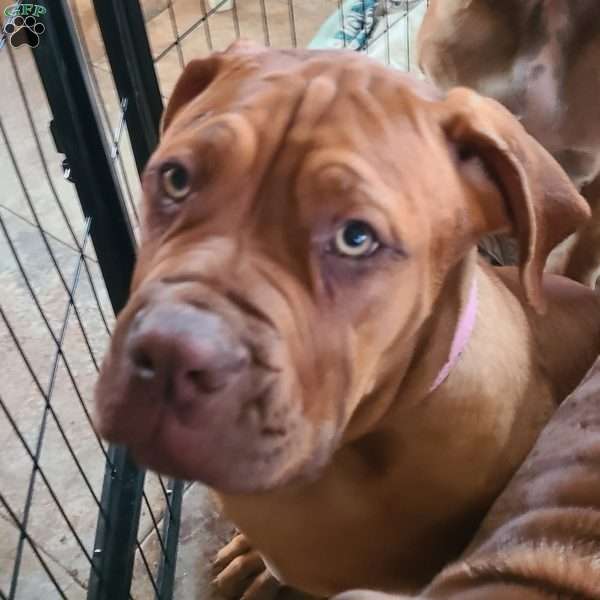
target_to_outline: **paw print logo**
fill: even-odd
[[[40,36],[45,32],[45,28],[44,24],[38,21],[32,14],[26,17],[20,16],[15,17],[13,21],[4,25],[4,32],[8,37],[12,46],[15,48],[25,45],[35,49],[40,43]]]

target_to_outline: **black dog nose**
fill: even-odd
[[[249,350],[234,334],[224,318],[212,312],[185,304],[168,304],[164,303],[145,308],[134,319],[127,340],[131,375],[152,387],[153,392],[162,396],[164,401],[182,405],[188,404],[200,395],[213,394],[227,387],[249,365]]]

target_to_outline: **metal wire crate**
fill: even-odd
[[[108,343],[114,315],[125,303],[133,263],[139,187],[136,165],[140,170],[156,140],[160,98],[153,117],[129,137],[129,123],[141,119],[137,105],[117,93],[109,72],[94,69],[88,49],[79,45],[66,2],[38,3],[47,10],[40,20],[44,28],[33,54],[25,45],[15,46],[4,36],[0,57],[3,84],[0,117],[2,193],[0,203],[0,276],[4,292],[0,300],[0,352],[8,375],[0,385],[0,434],[4,443],[0,471],[0,598],[77,598],[128,597],[137,554],[139,596],[171,597],[182,484],[139,472],[122,449],[105,447],[91,425],[91,393],[101,357]],[[159,550],[149,557],[144,543],[151,535],[159,541]]]
[[[0,382],[0,438],[3,442],[0,463],[0,599],[74,598],[103,599],[190,597],[176,588],[175,567],[184,484],[139,471],[123,448],[107,447],[96,435],[91,424],[91,399],[98,366],[109,341],[115,313],[124,305],[135,254],[140,172],[156,144],[162,107],[187,60],[227,46],[239,36],[274,46],[347,47],[370,54],[396,68],[415,69],[413,43],[425,0],[142,0],[141,7],[136,0],[38,0],[47,11],[39,19],[45,28],[37,48],[13,47],[6,35],[0,42],[0,176],[0,350],[5,376]]]

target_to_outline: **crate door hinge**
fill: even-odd
[[[64,144],[62,134],[59,130],[54,119],[50,121],[49,128],[54,141],[55,147],[58,153],[66,156],[61,163],[61,167],[63,172],[63,176],[68,182],[74,183],[75,181],[70,161],[64,148]]]

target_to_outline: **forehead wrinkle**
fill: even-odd
[[[308,88],[308,81],[300,80],[301,84],[289,101],[291,105],[285,122],[279,131],[275,132],[277,138],[276,142],[270,150],[270,156],[264,161],[259,173],[252,173],[257,179],[256,192],[248,199],[250,204],[248,213],[258,224],[261,216],[269,221],[275,218],[281,207],[268,201],[269,197],[275,194],[269,194],[269,188],[275,178],[277,181],[286,180],[277,174],[281,170],[282,152],[287,145],[290,133],[294,128]],[[268,93],[272,94],[275,106],[280,105],[282,101],[280,92],[282,84],[282,79],[287,78],[298,84],[298,73],[291,72],[280,77],[270,74],[268,81]],[[258,132],[258,143],[262,150],[265,146],[265,141],[274,134],[272,123],[267,119]],[[270,210],[261,211],[261,205],[267,200]],[[265,114],[272,117],[273,102]],[[265,108],[259,105],[259,109]]]
[[[339,100],[343,97],[349,81],[353,81],[353,87],[367,87],[370,76],[367,69],[359,69],[354,65],[347,67],[338,61],[334,62],[323,60],[321,54],[316,54],[314,59],[306,61],[296,69],[282,73],[268,73],[264,79],[274,84],[273,89],[280,90],[286,79],[295,81],[302,80],[304,86],[299,90],[296,102],[296,108],[291,114],[288,127],[281,134],[280,150],[292,149],[300,154],[313,144],[315,129],[335,113],[339,107]]]
[[[314,150],[339,147],[354,153],[373,169],[375,177],[389,186],[398,185],[406,168],[414,168],[415,157],[401,145],[403,140],[409,144],[417,139],[414,134],[424,125],[422,116],[424,99],[418,90],[413,92],[409,81],[366,61],[343,63],[315,59],[285,71],[269,71],[261,78],[263,84],[252,97],[246,99],[245,108],[249,110],[258,106],[270,117],[277,104],[290,100],[281,98],[281,90],[295,82],[297,88],[292,95],[294,106],[288,113],[286,126],[277,130],[278,141],[270,151],[269,160],[261,164],[260,173],[254,173],[259,182],[255,193],[247,199],[251,204],[249,214],[255,223],[270,224],[269,230],[278,229],[283,239],[295,221],[295,214],[299,209],[294,182],[305,161]],[[265,138],[273,135],[271,119],[265,120],[265,131],[259,130],[259,146],[265,148]],[[265,104],[264,100],[272,93],[273,100]]]
[[[295,181],[307,154],[315,143],[314,136],[317,126],[328,118],[335,109],[339,95],[339,76],[345,70],[338,67],[339,63],[330,63],[316,60],[308,62],[295,72],[289,73],[295,80],[302,79],[304,84],[296,99],[295,109],[291,111],[287,128],[280,133],[280,141],[267,168],[263,172],[260,185],[252,201],[253,205],[251,212],[255,224],[260,227],[261,235],[277,236],[279,242],[271,248],[273,258],[285,261],[288,266],[291,260],[296,266],[295,271],[312,288],[313,283],[306,254],[303,250],[306,241],[303,235],[295,235],[294,227],[302,223],[297,212],[299,208],[295,192]],[[280,89],[281,79],[271,76],[269,80]],[[276,256],[277,248],[286,248],[282,256]]]
[[[338,89],[329,102],[320,104],[318,109],[311,113],[311,120],[304,123],[298,118],[293,126],[308,131],[305,148],[294,148],[297,166],[294,178],[287,178],[292,182],[293,200],[291,209],[300,215],[304,212],[299,204],[306,195],[299,190],[295,182],[303,173],[311,182],[321,166],[337,164],[348,167],[365,185],[369,182],[379,190],[373,204],[387,213],[392,210],[401,195],[413,213],[419,201],[422,181],[413,174],[422,166],[427,143],[433,129],[429,113],[424,104],[434,104],[439,94],[412,78],[398,77],[392,72],[361,62],[362,71],[352,67],[333,71],[331,81],[337,84]],[[303,106],[309,103],[309,98],[305,93]],[[360,194],[365,200],[369,195]]]
[[[428,88],[421,89],[417,81],[410,79],[404,75],[400,78],[375,80],[371,95],[371,108],[374,120],[378,116],[382,134],[371,155],[376,158],[378,167],[383,178],[389,171],[388,185],[398,181],[398,176],[402,177],[402,172],[406,173],[409,180],[419,180],[414,175],[423,164],[423,160],[427,158],[428,148],[438,128],[434,109],[440,98],[436,93],[431,94]]]
[[[297,112],[288,132],[285,142],[286,150],[294,149],[301,153],[306,146],[310,145],[314,130],[335,104],[338,93],[336,82],[323,74],[308,81],[303,95],[299,103]]]
[[[372,169],[377,179],[390,187],[397,186],[405,171],[408,177],[423,158],[421,147],[425,148],[433,130],[431,112],[425,105],[434,105],[433,98],[423,97],[419,89],[413,91],[411,82],[396,78],[392,73],[366,79],[355,86],[348,86],[345,94],[339,93],[329,119],[322,119],[321,125],[314,131],[315,147],[321,149],[332,147],[339,148],[349,155],[354,154]]]

